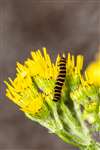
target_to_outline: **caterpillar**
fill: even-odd
[[[58,65],[59,67],[59,73],[57,77],[54,89],[54,94],[53,101],[57,101],[56,102],[61,98],[61,93],[62,87],[64,83],[66,74],[66,58],[65,57],[61,57],[61,58]]]

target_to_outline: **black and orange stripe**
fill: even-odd
[[[66,58],[65,57],[61,57],[61,58],[58,65],[59,67],[59,73],[57,77],[57,79],[55,85],[54,92],[54,96],[53,101],[58,101],[60,99],[61,95],[62,86],[63,86],[65,80],[66,72]]]

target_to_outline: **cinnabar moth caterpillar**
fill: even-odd
[[[53,101],[57,101],[56,102],[61,98],[61,93],[62,87],[64,83],[66,74],[66,58],[65,57],[61,57],[61,58],[58,65],[59,67],[59,73],[57,77],[54,90],[54,94]]]

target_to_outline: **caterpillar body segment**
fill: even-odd
[[[56,102],[59,100],[60,100],[61,96],[62,87],[64,83],[66,74],[66,58],[65,57],[61,57],[61,58],[58,64],[59,69],[59,73],[57,77],[54,90],[54,94],[53,101],[57,101]]]

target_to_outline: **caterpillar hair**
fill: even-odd
[[[53,101],[54,101],[58,102],[56,101],[60,100],[61,96],[61,92],[63,84],[64,84],[66,73],[66,58],[65,57],[61,57],[61,58],[58,65],[59,67],[59,73],[57,77],[54,90],[54,94]]]

